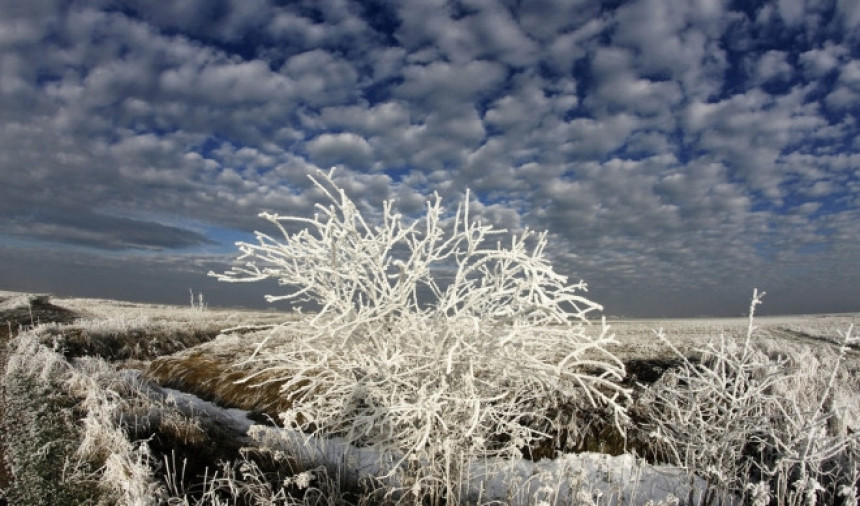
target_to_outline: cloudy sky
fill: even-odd
[[[0,1],[0,289],[186,304],[189,288],[204,292],[211,305],[265,306],[262,296],[276,286],[219,284],[205,273],[227,268],[237,240],[250,240],[253,229],[267,229],[257,215],[262,209],[307,216],[319,199],[306,178],[320,168],[339,167],[337,178],[353,198],[370,207],[393,197],[404,212],[414,213],[434,190],[453,206],[469,187],[480,200],[474,210],[500,227],[549,229],[554,266],[575,281],[583,278],[608,315],[647,316],[739,315],[746,310],[753,288],[768,291],[762,313],[859,311],[860,301],[860,3],[855,0],[722,1],[718,0],[427,0],[381,1],[152,0]]]

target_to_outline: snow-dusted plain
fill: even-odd
[[[182,474],[182,466],[162,448],[150,451],[144,444],[170,428],[192,439],[216,426],[236,444],[288,457],[295,475],[280,480],[291,485],[291,493],[253,489],[258,499],[269,493],[270,504],[315,503],[325,497],[323,504],[348,504],[350,495],[343,491],[374,490],[371,501],[408,501],[408,468],[422,463],[404,462],[398,452],[358,446],[336,436],[326,438],[272,425],[247,405],[241,407],[217,400],[217,378],[200,377],[193,394],[151,382],[171,383],[147,372],[159,361],[213,358],[212,363],[229,356],[246,375],[252,368],[266,365],[246,362],[259,343],[267,339],[272,346],[272,330],[285,321],[297,322],[298,316],[276,313],[161,306],[92,299],[52,298],[40,306],[31,295],[0,291],[0,312],[8,319],[0,323],[11,329],[13,314],[37,324],[33,331],[27,321],[16,321],[13,333],[31,339],[29,352],[7,350],[15,363],[4,370],[8,390],[10,376],[26,369],[40,377],[57,376],[56,382],[73,392],[86,415],[75,427],[88,453],[78,449],[65,457],[71,462],[113,448],[113,458],[79,476],[94,477],[125,504],[247,504],[248,499],[226,499],[228,489],[262,481],[266,471],[244,463],[245,474],[211,462],[206,480]],[[460,463],[457,486],[458,502],[473,504],[681,504],[706,500],[710,477],[694,468],[648,463],[632,451],[616,456],[592,452],[562,453],[540,459],[487,457]],[[632,367],[627,374],[647,375],[649,363],[659,372],[680,354],[692,357],[722,335],[742,340],[749,328],[747,318],[609,321],[609,329],[618,341],[608,349]],[[805,364],[785,363],[785,368],[799,367],[825,378],[832,372],[822,365],[841,349],[840,335],[857,323],[859,314],[758,317],[753,344],[767,354],[808,358]],[[859,376],[860,352],[848,346],[831,402],[845,433],[856,433],[860,425]],[[75,314],[71,323],[38,321],[46,305]],[[98,358],[63,355],[82,336]],[[131,410],[141,417],[132,425],[119,414]],[[802,498],[784,497],[774,497],[779,503],[800,503]],[[136,469],[138,474],[111,477],[119,469]],[[200,341],[182,341],[186,335],[203,332]],[[839,500],[849,501],[853,492],[843,487]],[[128,439],[123,445],[109,439],[121,435]],[[111,397],[124,389],[138,393]],[[223,371],[212,369],[212,375],[223,376]],[[44,349],[33,351],[39,341]],[[94,367],[92,360],[106,362]],[[201,395],[217,402],[203,401]]]

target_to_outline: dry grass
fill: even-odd
[[[191,354],[159,358],[152,362],[146,371],[147,376],[164,386],[191,393],[220,405],[260,412],[276,419],[280,413],[291,407],[292,403],[281,396],[280,387],[286,381],[274,381],[261,386],[253,386],[239,382],[244,379],[247,373],[237,369],[230,363],[195,352]]]
[[[91,356],[98,356],[110,361],[147,360],[184,350],[214,339],[220,332],[219,327],[195,328],[173,323],[145,323],[138,326],[131,326],[125,331],[105,331],[90,328],[90,323],[79,322],[70,325],[47,328],[47,338],[54,341],[68,358]]]
[[[79,314],[51,303],[49,296],[14,292],[0,291],[0,370],[5,371],[7,359],[7,344],[10,339],[19,333],[21,329],[26,329],[44,322],[72,322]],[[8,488],[11,482],[12,476],[7,466],[3,448],[5,448],[4,433],[0,431],[0,491]],[[4,419],[5,413],[6,397],[4,389],[0,385],[0,421]],[[4,504],[1,497],[0,504]]]
[[[178,456],[193,494],[200,495],[201,484],[194,480],[208,472],[211,481],[216,464],[223,461],[237,471],[253,464],[259,467],[255,478],[258,485],[273,464],[240,456],[239,450],[247,441],[220,420],[208,420],[190,406],[177,404],[174,398],[149,385],[133,372],[120,370],[131,366],[146,370],[150,359],[203,344],[228,327],[239,327],[237,333],[267,327],[266,322],[285,317],[267,313],[251,327],[242,326],[252,319],[245,313],[218,311],[201,312],[180,308],[125,306],[96,301],[72,306],[95,308],[86,315],[47,303],[48,298],[1,294],[0,316],[15,317],[14,331],[25,330],[19,336],[54,362],[64,365],[60,376],[39,365],[42,355],[26,360],[15,350],[16,363],[36,367],[36,381],[55,381],[57,385],[47,390],[68,400],[70,435],[62,435],[64,454],[51,460],[59,465],[96,462],[86,469],[77,464],[68,469],[73,474],[59,480],[57,472],[42,473],[50,486],[70,482],[96,486],[124,504],[151,504],[165,493],[158,484],[163,478],[158,461],[165,455]],[[53,401],[45,402],[28,388],[8,398],[3,388],[0,416],[19,411],[25,415],[38,412],[33,406],[53,407]],[[274,418],[285,405],[277,401],[267,405],[263,398],[281,399],[276,385],[256,390],[246,386],[245,391],[226,396],[242,407],[259,402]],[[184,380],[195,381],[209,372],[222,376],[230,387],[229,362],[218,356],[189,367]],[[47,486],[11,482],[4,468],[0,471],[1,489],[11,491],[18,500],[24,492],[54,489]],[[238,496],[246,494],[243,470],[236,482],[220,483],[226,490],[212,490],[223,498],[235,493],[236,504],[245,504]],[[33,437],[12,437],[20,450],[13,459],[19,467],[33,451]],[[0,353],[5,377],[7,371],[6,354],[21,347],[17,337],[7,346],[6,335]],[[38,419],[15,425],[24,435],[39,429]],[[27,409],[11,409],[29,401]],[[173,365],[184,367],[181,356]],[[28,499],[15,504],[37,504]],[[0,490],[0,505],[6,500]],[[105,313],[95,318],[93,312]]]
[[[282,391],[282,386],[287,380],[274,373],[261,373],[251,382],[244,381],[253,371],[249,365],[236,365],[249,356],[251,346],[243,337],[222,335],[214,341],[174,355],[160,357],[152,361],[145,370],[145,375],[163,386],[191,393],[220,405],[242,409],[277,420],[280,414],[292,407],[294,398]]]
[[[70,360],[44,345],[46,326],[21,333],[6,349],[10,354],[10,364],[0,377],[4,389],[12,388],[4,403],[16,416],[3,421],[3,432],[12,435],[9,448],[17,479],[8,490],[13,504],[117,504],[141,506],[153,504],[259,504],[243,498],[252,490],[262,498],[264,491],[278,497],[286,497],[279,487],[294,467],[291,459],[268,460],[263,453],[241,453],[242,447],[250,441],[221,420],[204,416],[193,406],[180,402],[144,380],[136,371],[117,370],[117,365],[95,357],[82,357]],[[159,464],[169,456],[182,464],[182,476],[169,476],[178,469]],[[220,464],[236,471],[227,482],[214,474]],[[216,498],[234,498],[235,502],[213,501],[194,502],[204,491]],[[164,480],[176,489],[164,488]],[[181,496],[170,495],[181,489]],[[253,466],[251,476],[245,471]]]

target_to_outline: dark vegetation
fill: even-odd
[[[82,316],[70,310],[50,303],[50,295],[41,295],[31,295],[26,297],[29,302],[29,307],[22,304],[0,310],[0,339],[4,342],[19,332],[23,328],[30,328],[42,323],[55,323],[66,324],[71,323]],[[13,297],[0,296],[0,308],[5,303],[9,302]]]
[[[174,329],[133,329],[124,334],[94,332],[72,325],[48,329],[47,335],[67,359],[87,356],[98,357],[110,362],[120,362],[132,360],[147,361],[184,350],[212,340],[221,332],[217,329],[189,329],[185,331]]]

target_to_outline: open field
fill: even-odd
[[[61,504],[61,499],[83,504],[371,504],[416,501],[410,474],[423,463],[406,461],[394,467],[398,452],[376,447],[373,438],[347,437],[353,427],[324,440],[303,433],[301,405],[327,384],[319,378],[348,372],[355,375],[356,393],[372,387],[374,362],[361,371],[291,369],[290,361],[277,359],[311,351],[290,348],[305,316],[277,313],[148,305],[105,300],[58,298],[0,291],[4,375],[2,409],[6,456],[18,481],[3,469],[0,485],[17,504]],[[697,467],[700,455],[682,462],[669,460],[664,442],[652,439],[654,433],[672,428],[668,421],[655,422],[655,406],[666,402],[668,375],[701,364],[719,363],[720,343],[730,338],[742,344],[750,326],[747,318],[609,321],[608,333],[616,338],[604,348],[623,365],[624,377],[618,380],[627,414],[620,428],[596,405],[559,404],[528,423],[545,428],[546,438],[522,448],[522,459],[493,457],[493,441],[487,441],[487,459],[458,462],[456,496],[422,497],[424,502],[554,504],[706,502],[716,500],[707,490],[733,491],[734,481],[719,482]],[[812,422],[798,430],[822,429],[821,467],[827,471],[819,497],[835,500],[837,484],[846,501],[860,475],[855,458],[860,427],[860,349],[840,336],[857,323],[859,314],[757,317],[751,343],[768,362],[773,378],[785,373],[792,382],[761,383],[774,398],[788,390],[799,419],[806,415],[804,397],[824,396]],[[771,501],[798,504],[804,500],[774,476]],[[339,340],[318,344],[327,354],[325,364],[337,365]],[[493,376],[503,396],[506,373]],[[586,333],[608,332],[596,320]],[[39,449],[46,458],[35,463],[27,459]],[[719,425],[720,418],[699,420]],[[688,451],[697,449],[684,438]]]

